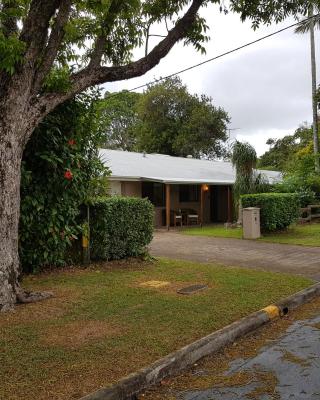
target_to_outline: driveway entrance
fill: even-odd
[[[220,238],[189,236],[175,232],[156,231],[152,242],[150,246],[150,251],[153,256],[164,257],[202,262],[209,262],[220,263],[226,266],[235,266],[279,272],[284,272],[302,275],[320,281],[320,248],[269,243],[246,240]]]

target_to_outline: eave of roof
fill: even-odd
[[[116,181],[149,181],[173,184],[197,184],[220,185],[234,185],[235,179],[235,171],[230,162],[218,161],[213,161],[167,156],[168,155],[135,153],[116,150],[112,150],[102,149],[100,152],[103,162],[111,169],[112,173],[109,180]],[[264,174],[271,183],[281,180],[281,174],[275,171],[257,171]]]

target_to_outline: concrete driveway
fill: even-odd
[[[284,272],[302,275],[320,281],[320,248],[269,243],[246,240],[219,238],[192,236],[184,235],[177,232],[169,232],[165,231],[156,231],[150,247],[151,254],[156,257],[164,257],[202,262],[209,262],[220,263],[227,266],[235,266],[273,271],[278,272]]]

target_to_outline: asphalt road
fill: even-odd
[[[240,372],[249,374],[252,377],[249,384],[221,387],[219,388],[215,387],[204,390],[188,390],[177,397],[182,400],[215,400],[254,399],[265,400],[278,398],[282,400],[300,400],[304,399],[313,400],[320,399],[320,312],[317,317],[310,319],[295,322],[287,331],[285,335],[273,344],[262,348],[258,355],[245,361],[241,358],[233,361],[227,374],[232,375]],[[276,382],[272,393],[264,392],[265,378],[270,379],[270,376],[274,377],[273,382]]]
[[[273,399],[288,400],[320,400],[320,299],[317,299],[292,313],[288,319],[279,320],[262,328],[251,336],[243,338],[240,342],[224,350],[221,354],[213,355],[202,361],[178,377],[170,379],[151,391],[143,395],[140,399],[151,400],[235,400],[239,399],[248,400],[269,400]]]

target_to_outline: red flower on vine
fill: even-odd
[[[70,146],[74,146],[76,143],[77,142],[73,139],[69,139],[68,141],[68,145]]]
[[[70,180],[74,179],[73,178],[73,175],[71,171],[68,169],[67,169],[64,174],[65,179]]]

